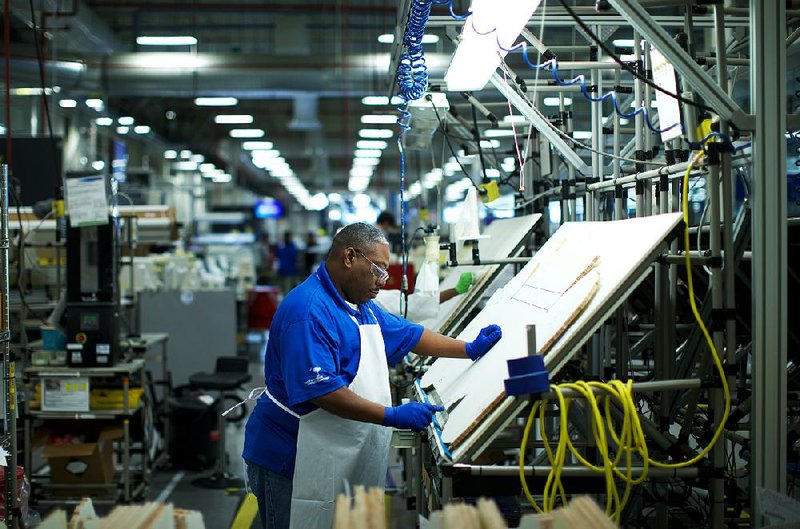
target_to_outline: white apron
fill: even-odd
[[[350,486],[384,487],[388,464],[388,459],[392,429],[380,425],[344,419],[334,415],[320,408],[300,417],[290,516],[290,529],[331,529],[333,521],[334,507],[336,495],[345,491],[345,479]],[[360,360],[356,376],[348,388],[363,398],[385,406],[391,406],[388,367],[384,343],[380,327],[376,324],[359,325],[353,317],[359,329],[360,339]]]

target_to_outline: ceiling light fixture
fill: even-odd
[[[100,111],[104,106],[104,103],[102,99],[96,98],[88,98],[90,99],[86,99],[85,103],[87,107]]]
[[[77,107],[77,101],[73,99],[63,99],[59,101],[59,106],[63,108],[73,108]]]
[[[197,39],[192,36],[137,36],[136,41],[137,45],[150,46],[189,46],[197,44]]]
[[[234,106],[238,104],[238,99],[234,97],[199,97],[195,98],[194,102],[196,106]]]
[[[190,159],[192,161],[198,164],[202,164],[205,160],[204,156],[201,154],[193,154]]]
[[[515,134],[513,130],[509,129],[491,129],[486,131],[485,131],[484,135],[488,138],[507,137],[513,137]]]
[[[186,160],[190,159],[192,155],[193,154],[191,150],[187,150],[185,149],[180,151],[180,158]]]
[[[438,35],[430,34],[424,34],[422,38],[422,44],[432,44],[437,43],[440,39]],[[378,42],[382,44],[394,44],[394,34],[382,34],[378,36]]]
[[[177,151],[173,150],[168,150],[164,151],[164,158],[167,159],[177,159],[178,154]]]
[[[198,165],[196,162],[185,160],[181,161],[173,163],[173,168],[177,171],[196,171]]]
[[[263,129],[232,129],[229,134],[233,138],[259,138],[264,137],[265,133]]]
[[[363,158],[380,158],[382,154],[382,151],[378,149],[357,149],[354,154],[356,159]]]
[[[116,129],[117,134],[123,135],[128,134],[129,130],[129,127],[127,126],[118,126]]]
[[[384,149],[388,147],[388,143],[386,141],[378,140],[359,140],[356,145],[357,149]]]
[[[114,122],[113,118],[107,117],[100,117],[95,120],[95,123],[99,126],[111,126]]]
[[[254,119],[252,115],[219,115],[215,116],[215,123],[220,124],[250,124],[254,122]]]
[[[269,150],[273,148],[273,143],[268,141],[246,141],[242,143],[242,148],[245,150]]]
[[[363,105],[374,106],[388,105],[390,104],[395,105],[399,105],[403,103],[403,99],[397,96],[393,96],[391,99],[387,96],[366,96],[361,99]]]
[[[135,121],[133,117],[128,116],[124,116],[119,118],[117,120],[120,125],[127,126],[133,125]]]
[[[445,76],[448,91],[475,91],[483,89],[507,52],[513,45],[520,33],[542,0],[472,0],[470,10],[472,14],[464,23],[458,46]]]
[[[394,137],[394,131],[390,129],[360,129],[359,132],[359,137],[363,138],[372,139],[386,139]]]
[[[397,116],[393,115],[362,115],[361,118],[361,123],[366,124],[395,124],[397,121]]]
[[[151,127],[146,125],[139,125],[134,127],[134,133],[139,134],[147,134],[151,132]]]
[[[543,105],[551,107],[560,107],[560,98],[554,96],[552,97],[545,97],[543,100]],[[564,97],[564,106],[568,106],[572,105],[572,99],[568,97]]]

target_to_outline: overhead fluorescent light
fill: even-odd
[[[516,124],[523,124],[527,122],[526,118],[522,115],[516,114],[518,115],[508,115],[503,118],[503,123]]]
[[[246,141],[242,143],[242,148],[245,150],[269,150],[273,148],[273,143],[268,141]]]
[[[230,174],[225,173],[221,174],[214,175],[211,180],[215,183],[228,183],[232,181],[232,177]]]
[[[105,167],[105,162],[102,160],[96,160],[98,161],[93,161],[91,165],[94,170],[97,171],[102,171]]]
[[[328,212],[328,216],[329,220],[336,222],[341,221],[342,217],[342,212],[338,209],[330,209]]]
[[[432,44],[437,43],[440,39],[438,35],[430,34],[424,34],[422,38],[422,44]],[[378,36],[378,42],[382,44],[394,44],[394,34],[382,34]]]
[[[378,140],[359,140],[356,145],[357,149],[384,149],[388,147],[388,143],[386,141]]]
[[[59,102],[59,106],[63,108],[73,108],[77,107],[77,101],[73,99],[61,99]]]
[[[357,149],[354,154],[355,158],[380,158],[382,154],[382,151],[378,149]]]
[[[618,48],[632,48],[636,45],[634,39],[614,39],[612,42],[613,45]]]
[[[259,138],[264,137],[265,133],[263,129],[232,129],[229,134],[233,138]]]
[[[192,161],[198,164],[202,164],[205,160],[204,156],[201,154],[193,154],[190,159]]]
[[[167,159],[177,159],[178,154],[177,151],[173,150],[168,150],[164,151],[164,158]]]
[[[139,134],[147,134],[151,132],[151,127],[146,125],[139,125],[134,127],[134,133]]]
[[[393,115],[362,115],[361,118],[361,123],[368,124],[395,124],[397,121],[397,116]]]
[[[184,160],[182,161],[178,161],[173,164],[173,168],[178,171],[196,171],[198,167],[198,163],[188,160]]]
[[[482,90],[507,53],[505,50],[511,48],[522,30],[542,0],[473,0],[470,9],[471,15],[464,23],[458,47],[445,76],[448,91],[475,91]]]
[[[353,167],[360,166],[376,166],[380,164],[380,158],[355,158],[353,161]]]
[[[185,160],[189,160],[193,154],[191,150],[190,150],[185,149],[180,151],[180,158]]]
[[[350,177],[348,181],[348,190],[355,193],[360,193],[364,191],[368,187],[370,179],[369,177]]]
[[[559,97],[552,96],[550,97],[546,97],[543,99],[543,103],[545,106],[556,107],[560,107],[560,101]],[[566,97],[564,99],[564,106],[568,106],[572,105],[572,98]]]
[[[576,139],[584,140],[591,139],[592,135],[592,131],[586,131],[580,130],[578,131],[573,131],[572,136]]]
[[[137,36],[136,41],[137,45],[150,46],[189,46],[197,44],[197,39],[192,36]]]
[[[11,95],[20,96],[38,96],[42,95],[43,91],[41,87],[21,87],[19,88],[12,88],[10,91]],[[55,86],[53,87],[47,87],[43,90],[45,95],[51,95],[60,92],[60,86]]]
[[[339,202],[343,199],[340,193],[333,192],[328,194],[328,198],[329,202]]]
[[[372,139],[386,139],[394,137],[394,131],[390,129],[360,129],[359,132],[359,137],[363,138]]]
[[[135,121],[133,117],[128,116],[124,116],[119,118],[117,120],[120,125],[127,126],[133,125]]]
[[[366,96],[362,98],[362,104],[370,106],[393,105],[401,105],[404,101],[403,99],[397,96],[393,96],[391,99],[387,96]]]
[[[211,163],[203,163],[199,166],[199,170],[204,173],[208,173],[216,170],[215,164]]]
[[[494,140],[481,140],[480,143],[481,148],[487,148],[485,149],[494,148],[499,148],[501,143],[497,140],[492,139]]]
[[[100,117],[95,120],[95,123],[99,126],[109,126],[113,125],[114,121],[112,118],[108,117]]]
[[[238,99],[234,97],[199,97],[194,100],[195,105],[200,106],[234,106],[238,104]]]
[[[128,126],[118,126],[116,129],[117,134],[123,135],[128,134],[129,130],[130,130]]]
[[[485,131],[484,135],[489,138],[506,137],[511,137],[515,135],[514,131],[510,129],[491,129],[486,131]]]
[[[88,98],[90,99],[86,99],[85,103],[87,107],[92,108],[99,111],[100,110],[104,107],[104,103],[102,99],[96,98]]]
[[[371,177],[374,171],[372,167],[363,167],[352,167],[349,173],[349,176],[354,177]]]
[[[370,196],[363,193],[354,196],[352,200],[354,207],[359,208],[365,208],[369,206],[371,202]]]
[[[501,175],[499,170],[495,168],[486,168],[484,172],[486,177],[493,178],[499,178]]]
[[[307,206],[309,210],[319,211],[323,210],[328,207],[329,201],[327,195],[324,193],[319,192],[309,198]]]
[[[249,124],[253,123],[254,119],[252,115],[236,115],[231,114],[227,115],[219,115],[215,116],[215,123],[220,124]]]
[[[282,157],[280,151],[276,150],[255,150],[250,152],[253,159],[273,159]]]

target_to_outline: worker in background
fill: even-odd
[[[269,234],[264,232],[261,236],[258,246],[259,261],[258,284],[269,284],[271,283],[275,262],[275,254],[276,250],[273,244],[271,243]]]
[[[405,304],[401,299],[403,293],[399,290],[387,290],[381,289],[374,301],[379,307],[388,312],[405,317],[409,320],[415,322],[421,322],[438,316],[439,305],[451,299],[468,291],[473,282],[474,276],[470,271],[461,274],[455,287],[439,291],[438,296],[427,292],[416,292],[409,294],[407,302],[408,308],[404,310]]]
[[[295,285],[297,273],[298,250],[292,238],[292,232],[286,231],[283,238],[283,243],[277,248],[278,272],[280,287],[284,295],[288,293]]]
[[[497,325],[484,327],[472,343],[446,337],[381,310],[373,301],[388,277],[389,249],[387,240],[377,227],[361,222],[344,227],[334,238],[325,262],[281,302],[273,320],[265,357],[265,387],[247,423],[243,455],[247,463],[248,484],[258,499],[262,527],[272,529],[298,528],[329,529],[332,524],[335,496],[344,491],[345,484],[384,487],[392,427],[420,431],[431,423],[433,414],[443,408],[426,403],[414,402],[392,407],[391,403],[388,368],[411,350],[420,355],[478,360],[490,350],[502,335]]]
[[[312,232],[308,232],[305,241],[305,248],[303,252],[303,271],[304,276],[310,275],[314,270],[317,263],[317,242],[315,234]]]
[[[381,230],[389,243],[391,254],[398,255],[402,253],[402,235],[400,230],[396,224],[395,218],[393,214],[387,211],[383,211],[378,216],[376,220],[376,224]]]

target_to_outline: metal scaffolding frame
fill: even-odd
[[[713,146],[705,166],[692,174],[705,173],[709,210],[709,251],[693,257],[710,267],[709,292],[702,311],[712,323],[713,343],[725,363],[732,366],[741,360],[737,356],[735,280],[747,235],[751,235],[753,311],[751,398],[734,403],[738,421],[750,414],[752,446],[750,492],[752,524],[759,528],[765,523],[757,500],[759,488],[783,492],[786,488],[787,338],[787,217],[785,128],[798,120],[797,115],[786,116],[786,4],[751,0],[749,8],[733,10],[717,3],[705,14],[697,17],[687,10],[685,17],[652,16],[635,0],[608,0],[620,15],[578,12],[595,31],[624,21],[635,28],[635,40],[645,39],[654,44],[681,75],[683,98],[699,96],[720,115],[719,132],[728,136],[733,128],[752,133],[752,153],[728,153]],[[564,159],[570,176],[541,196],[561,199],[562,216],[575,221],[575,202],[584,199],[584,220],[604,220],[626,218],[626,188],[635,187],[637,217],[680,210],[680,179],[689,164],[673,159],[680,147],[676,140],[663,145],[669,166],[650,170],[637,162],[635,174],[623,174],[617,159],[606,167],[603,154],[593,154],[588,165],[503,75],[493,74],[491,84],[540,130]],[[654,344],[654,372],[660,384],[678,383],[675,376],[716,377],[710,355],[700,337],[690,338],[676,351],[675,306],[679,304],[678,269],[683,265],[678,243],[674,241],[662,260],[655,265],[653,330],[648,335]],[[419,442],[417,453],[429,456],[429,499],[435,507],[454,496],[454,478],[485,480],[517,473],[517,468],[493,465],[447,465],[440,457],[433,436]],[[726,30],[736,27],[750,28],[751,114],[746,113],[729,95],[728,66]],[[725,441],[743,442],[732,426],[709,455],[710,469],[698,472],[698,466],[655,478],[701,476],[709,483],[711,528],[718,529],[725,525]],[[626,332],[618,323],[602,327],[586,349],[594,376],[614,364],[609,352],[616,343],[616,378],[627,376],[630,363],[646,337],[630,349],[620,334]],[[652,137],[638,118],[630,146],[621,149],[619,119],[609,120],[614,145],[609,152],[603,137],[601,104],[592,102],[592,148],[620,157],[652,152]],[[716,66],[707,71],[662,28],[681,26],[714,28],[715,34],[713,60]],[[654,423],[643,419],[643,428],[655,444],[663,448],[676,441],[663,431],[675,419],[674,391],[656,386],[662,402]],[[734,217],[735,168],[751,161],[755,186],[751,197],[752,225],[747,214]],[[503,423],[504,431],[488,445],[494,448],[511,448],[520,438],[515,419],[527,406],[517,404]],[[681,434],[687,436],[703,389],[690,385]],[[654,93],[640,79],[633,79],[634,101],[649,107]],[[721,389],[710,390],[713,428],[721,421],[723,396]],[[695,110],[684,105],[686,131],[691,141],[697,141]],[[566,25],[572,20],[557,10],[548,10],[547,24]],[[526,475],[536,476],[549,471],[548,466],[525,465]],[[603,96],[602,77],[592,75],[593,97]],[[428,25],[451,26],[457,23],[447,17],[431,17]],[[576,467],[564,475],[580,480],[592,474]],[[575,88],[547,86],[547,92],[570,93]],[[673,363],[677,352],[685,359],[681,374]],[[737,387],[733,371],[725,372],[732,392]],[[630,318],[625,306],[617,311],[617,322]],[[657,526],[666,528],[666,511],[659,511]],[[637,56],[649,70],[649,52]],[[589,177],[582,183],[574,182],[575,171]],[[615,86],[621,86],[618,68],[615,72]],[[417,475],[426,474],[417,460]],[[745,388],[748,380],[739,378],[739,387]],[[561,131],[572,132],[565,122]],[[613,192],[614,202],[605,200]]]

